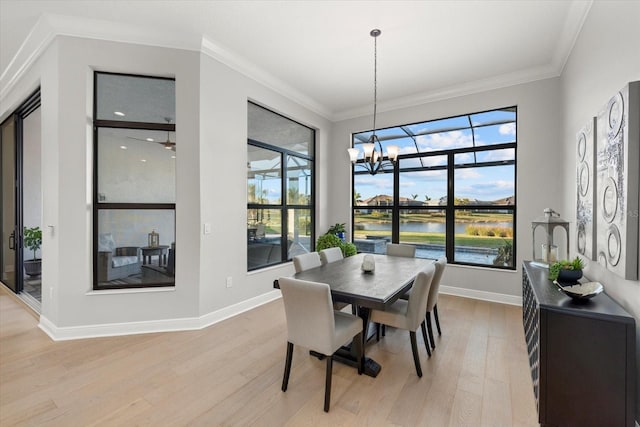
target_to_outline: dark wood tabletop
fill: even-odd
[[[329,284],[334,300],[355,304],[361,307],[383,310],[396,300],[409,289],[417,273],[434,261],[430,259],[410,258],[373,254],[361,254],[295,274],[294,277],[298,279],[325,283]],[[365,255],[372,255],[375,261],[375,272],[368,273],[361,270],[362,261]]]

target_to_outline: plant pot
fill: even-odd
[[[40,276],[42,271],[41,265],[42,261],[41,259],[36,259],[34,260],[24,261],[23,265],[24,265],[25,274],[31,277]]]
[[[560,282],[576,282],[581,278],[583,274],[582,270],[576,270],[560,269],[558,275],[558,279],[556,279]]]

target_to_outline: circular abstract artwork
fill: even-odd
[[[586,235],[585,228],[584,224],[580,223],[582,224],[578,224],[577,241],[577,248],[579,253],[583,255],[585,254],[586,244]]]
[[[612,222],[616,214],[618,206],[618,193],[616,183],[611,177],[607,177],[604,184],[604,189],[602,195],[602,208],[603,216],[606,221],[610,223]]]
[[[607,266],[607,258],[604,252],[602,252],[602,251],[598,253],[597,261],[601,266],[606,268]]]
[[[578,174],[578,184],[579,192],[582,197],[586,197],[589,187],[590,180],[589,177],[589,167],[586,162],[582,162],[579,167]]]
[[[619,262],[621,254],[622,244],[618,227],[613,223],[609,228],[607,235],[606,241],[607,247],[608,262],[613,266],[617,265]]]
[[[577,148],[578,152],[578,157],[579,161],[583,161],[585,157],[586,151],[586,135],[582,132],[581,132],[578,139],[578,144]]]
[[[620,130],[622,125],[622,121],[624,113],[624,106],[622,94],[619,92],[610,100],[608,108],[608,122],[609,132],[612,137],[616,137]]]

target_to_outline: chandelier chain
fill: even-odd
[[[377,102],[377,35],[374,35],[374,100],[373,123],[373,134],[375,137],[376,127]]]

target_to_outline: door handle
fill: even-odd
[[[15,231],[12,231],[9,237],[9,249],[14,250],[15,250]]]

